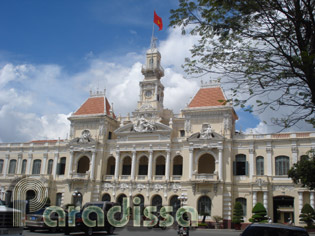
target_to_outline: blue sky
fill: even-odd
[[[84,0],[29,0],[25,1],[11,0],[1,0],[0,6],[0,142],[23,142],[35,139],[58,138],[65,138],[69,130],[69,123],[67,117],[73,112],[88,98],[90,89],[106,89],[106,94],[110,101],[114,103],[114,112],[125,116],[135,109],[138,97],[139,83],[143,78],[141,74],[141,66],[145,58],[145,52],[149,48],[153,22],[153,10],[162,18],[164,27],[160,32],[155,26],[155,34],[159,40],[159,49],[162,55],[162,65],[165,70],[165,77],[161,80],[165,87],[164,107],[173,109],[177,113],[186,105],[199,88],[199,81],[192,79],[185,79],[181,66],[184,62],[184,58],[190,56],[189,49],[198,41],[198,36],[182,36],[179,29],[168,28],[170,11],[178,6],[178,0],[121,0],[117,1],[101,0],[88,1]],[[277,131],[277,127],[273,128],[265,125],[260,121],[270,118],[271,113],[258,114],[252,115],[236,109],[240,119],[237,123],[237,130],[241,127],[243,131],[254,128],[255,132],[265,133]]]

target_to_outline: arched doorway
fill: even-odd
[[[104,193],[106,194],[103,194],[102,199],[102,201],[111,201],[111,197],[108,193]]]
[[[140,194],[139,194],[134,197],[138,197],[140,200],[140,204],[137,206],[140,206],[140,212],[141,216],[143,216],[144,204],[144,196]]]
[[[83,173],[85,174],[89,169],[90,165],[90,161],[88,157],[84,156],[80,158],[78,162],[77,171],[77,173]]]
[[[162,197],[159,195],[155,195],[152,199],[152,203],[151,201],[152,206],[156,206],[157,207],[157,211],[159,212],[161,207],[162,207]]]
[[[276,223],[286,223],[290,221],[290,218],[294,224],[294,198],[289,196],[277,196],[273,198],[273,222]]]
[[[128,197],[124,194],[120,194],[117,198],[117,201],[116,201],[122,208],[123,204],[123,198],[124,198]]]
[[[175,217],[177,210],[181,207],[181,203],[180,200],[179,200],[177,195],[175,195],[171,197],[170,202],[170,206],[174,207],[173,208],[173,212],[172,213],[173,217]]]
[[[213,174],[215,170],[215,160],[213,156],[207,153],[201,156],[198,161],[198,173],[201,174]]]
[[[203,196],[198,199],[198,213],[201,217],[202,215],[202,222],[205,222],[205,220],[207,216],[211,216],[211,199],[207,196]]]

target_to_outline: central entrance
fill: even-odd
[[[291,218],[293,224],[294,222],[294,199],[293,197],[285,196],[278,196],[273,198],[273,207],[274,223],[288,223],[290,220]]]

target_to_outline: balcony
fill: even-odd
[[[71,180],[74,181],[87,181],[89,179],[90,173],[91,172],[88,172],[84,173],[71,173]]]
[[[131,177],[130,175],[121,175],[120,178],[120,180],[124,181],[128,181],[132,178]]]
[[[137,181],[147,181],[148,180],[147,175],[139,175],[136,177]]]
[[[218,179],[217,174],[211,174],[202,173],[198,174],[195,174],[195,176],[194,180],[199,181],[205,182],[208,181],[213,182],[218,181]]]
[[[165,175],[156,175],[155,177],[154,175],[154,180],[157,181],[164,181],[165,179]]]
[[[182,177],[181,175],[174,175],[170,178],[174,181],[180,181]]]
[[[114,179],[114,175],[103,175],[103,181],[110,181]]]

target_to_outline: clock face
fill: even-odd
[[[153,91],[149,90],[145,92],[145,96],[147,97],[151,97],[152,96],[152,92]]]

